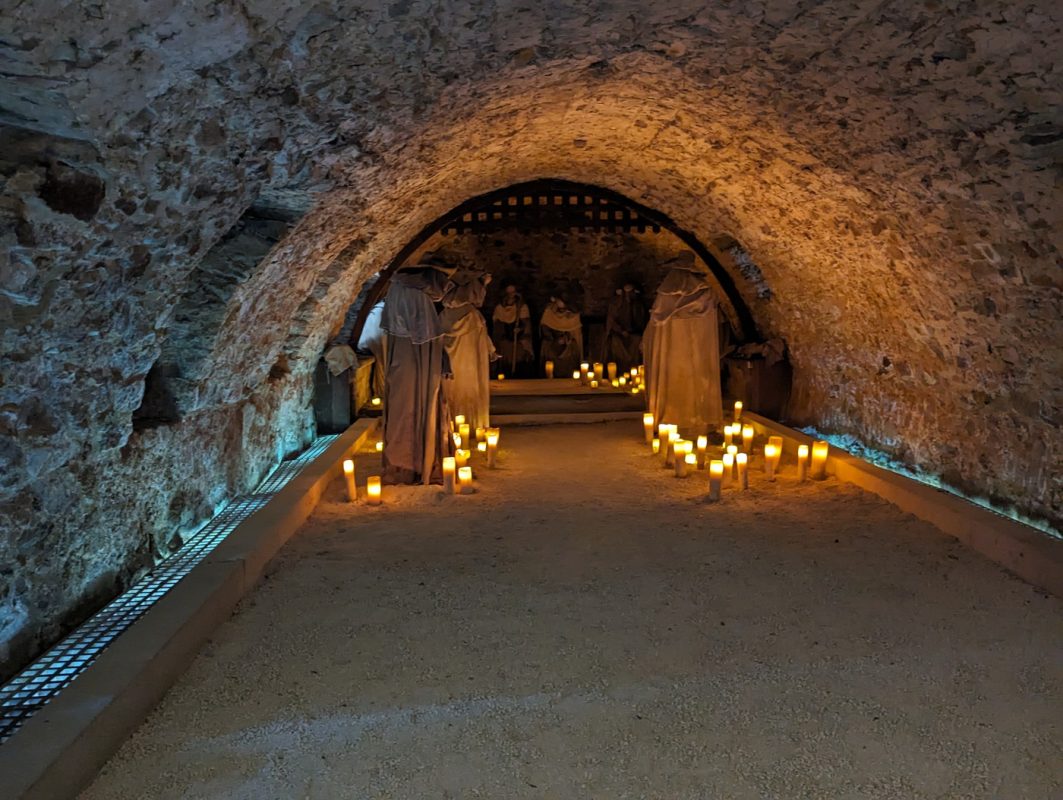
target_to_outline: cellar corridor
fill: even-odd
[[[754,468],[748,492],[725,491],[722,503],[706,505],[704,472],[678,481],[645,446],[638,421],[506,429],[497,470],[478,469],[476,495],[447,497],[438,487],[385,486],[383,506],[347,504],[341,480],[333,484],[315,514],[272,564],[266,577],[84,795],[85,800],[137,798],[543,797],[1052,797],[1063,787],[1058,714],[1063,698],[1054,673],[1063,656],[1062,602],[1022,582],[937,530],[847,483],[798,483],[791,464],[771,484]],[[358,455],[358,483],[380,465],[371,445]]]

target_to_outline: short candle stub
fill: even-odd
[[[806,481],[808,476],[808,469],[809,447],[806,445],[800,445],[798,449],[798,479],[802,482]]]
[[[381,476],[369,476],[367,479],[367,503],[371,506],[380,506],[382,499]]]
[[[355,465],[353,459],[347,459],[343,461],[343,469],[347,491],[348,501],[352,503],[356,502],[357,498],[357,490],[355,480]]]
[[[818,440],[812,444],[811,459],[811,477],[815,480],[824,480],[826,477],[826,463],[829,451],[829,445],[826,441]]]

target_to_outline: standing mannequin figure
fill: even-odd
[[[685,439],[720,427],[723,420],[722,407],[717,299],[704,275],[695,267],[692,253],[669,261],[670,270],[660,285],[644,338],[648,408],[656,420],[678,425]]]
[[[564,377],[578,369],[583,357],[583,341],[581,316],[579,312],[568,308],[562,299],[553,297],[543,314],[540,323],[541,361],[544,365],[547,360],[554,361],[554,375]]]
[[[534,358],[530,314],[528,307],[514,285],[506,285],[502,298],[494,309],[492,317],[492,337],[501,358],[495,368],[514,377],[527,377],[532,373]]]
[[[443,295],[448,283],[445,273],[432,266],[423,265],[401,269],[392,278],[382,311],[381,327],[388,336],[384,424],[383,479],[385,483],[442,483],[442,457],[452,453],[453,445],[449,429],[449,419],[441,386],[444,373],[449,371],[443,343],[444,329],[434,305]]]
[[[489,389],[490,363],[498,357],[487,331],[486,323],[480,311],[491,276],[483,272],[460,269],[451,275],[451,285],[442,299],[444,308],[441,319],[445,332],[444,343],[453,375],[444,379],[443,386],[449,412],[454,415],[464,415],[473,430],[490,426],[489,410],[490,400]]]
[[[647,324],[647,311],[640,292],[628,281],[616,293],[609,303],[606,324],[606,349],[604,361],[612,361],[617,363],[619,371],[624,372],[642,363],[641,355],[643,335]]]

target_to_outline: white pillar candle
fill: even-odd
[[[487,432],[486,445],[488,466],[493,469],[496,464],[497,447],[500,435],[498,429],[491,428]]]
[[[371,405],[375,407],[380,407],[382,404],[382,399],[379,397],[371,397]]]
[[[776,448],[775,453],[775,470],[778,471],[783,452],[783,437],[779,436],[770,436],[767,442]]]
[[[458,474],[459,490],[461,494],[472,494],[474,490],[473,485],[472,468],[467,466],[458,468]]]
[[[674,467],[675,453],[675,444],[681,439],[675,427],[677,426],[670,426],[668,442],[665,457],[665,467]]]
[[[593,375],[595,379],[601,381],[604,376],[604,365],[600,362],[594,362],[593,367]]]
[[[752,446],[754,435],[754,428],[750,425],[745,425],[741,427],[741,433],[743,445],[743,450],[748,453],[752,453]]]
[[[486,454],[488,451],[488,447],[486,441],[477,442],[476,448],[478,453]]]
[[[725,452],[730,454],[735,457],[739,451],[738,446],[734,444],[730,444],[725,448]]]
[[[551,360],[547,360],[544,365],[545,371],[545,375],[547,379],[553,379],[554,375],[554,362]]]
[[[462,449],[457,449],[455,455],[456,463],[459,469],[467,465],[470,455],[470,451]]]
[[[799,481],[804,482],[808,476],[808,465],[809,447],[806,445],[800,445],[798,448],[798,477]]]
[[[367,485],[366,489],[368,505],[376,506],[381,504],[382,497],[381,476],[369,476],[367,479]]]
[[[643,415],[644,435],[647,443],[649,443],[653,440],[654,424],[655,421],[653,413],[644,413]]]
[[[720,493],[724,469],[724,465],[722,460],[711,460],[709,467],[709,494],[707,498],[709,502],[716,502],[720,500]]]
[[[733,418],[735,422],[740,422],[743,409],[743,402],[739,400],[734,402],[734,414]]]
[[[723,477],[723,485],[730,485],[735,479],[735,454],[729,452],[722,455],[722,461],[724,466]]]
[[[607,374],[610,381],[617,380],[617,366],[616,362],[607,362]]]
[[[592,379],[590,382],[590,386],[593,390],[594,389],[598,388],[600,382],[596,379]]]
[[[354,503],[357,499],[357,490],[355,482],[355,465],[353,459],[347,459],[343,461],[343,470],[345,478],[348,500],[349,502]]]
[[[591,368],[590,364],[587,362],[582,362],[580,366],[580,371],[581,381],[585,384],[589,384],[592,377]]]
[[[458,432],[461,437],[463,442],[470,443],[470,425],[463,420],[458,426]]]
[[[698,435],[696,442],[696,463],[698,469],[704,469],[706,465],[706,457],[708,442],[707,436],[703,435]]]
[[[826,476],[826,462],[829,451],[829,444],[825,441],[817,440],[813,442],[811,454],[811,477],[815,480],[823,480]]]
[[[764,452],[764,468],[769,482],[773,482],[775,479],[776,458],[778,454],[775,445],[769,443],[765,445]]]
[[[732,444],[733,438],[733,426],[729,424],[724,426],[724,443],[723,445],[725,449]]]
[[[686,466],[686,470],[688,474],[697,470],[697,458],[696,454],[692,452],[689,452],[685,454],[684,458]]]
[[[748,455],[745,453],[738,453],[735,458],[737,467],[739,488],[743,490],[747,490],[749,486],[748,481]]]
[[[577,382],[581,381],[581,372],[578,370],[574,370],[572,374],[572,378]]]
[[[454,422],[456,427],[460,427],[462,424],[466,423],[467,420],[465,415],[459,414],[454,417]]]
[[[653,437],[651,441],[652,452],[656,455],[660,453],[661,441],[658,437]]]
[[[621,375],[618,380],[619,387],[626,387],[627,381],[627,375]]]
[[[375,450],[378,452],[382,452],[384,448],[384,442],[382,441],[377,441],[375,444]]]
[[[442,458],[442,468],[444,484],[444,492],[447,494],[456,494],[456,458],[447,456]]]
[[[674,445],[674,451],[673,464],[676,477],[682,478],[687,476],[687,469],[686,456],[691,453],[692,448],[692,444],[689,440],[678,439]]]
[[[456,433],[452,433],[452,440],[456,449],[461,449],[463,444],[463,440],[460,434]]]
[[[479,443],[485,441],[486,431],[485,427],[477,427],[475,430],[475,434],[476,442]]]
[[[609,382],[613,388],[619,388],[620,384],[619,380],[617,379],[613,379]]]

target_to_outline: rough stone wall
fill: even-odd
[[[0,643],[21,643],[2,658],[9,667],[134,564],[187,519],[201,515],[236,463],[262,466],[282,443],[305,438],[306,385],[317,353],[363,283],[425,225],[471,195],[535,177],[555,177],[602,185],[662,211],[706,241],[734,236],[760,271],[752,280],[746,261],[732,261],[736,281],[764,334],[785,336],[794,362],[796,396],[803,420],[860,437],[963,488],[1006,500],[1058,524],[1063,514],[1061,419],[1063,379],[1058,162],[1063,144],[1060,9],[1056,2],[825,0],[816,4],[743,0],[723,5],[682,0],[543,3],[403,1],[367,8],[327,0],[313,5],[286,0],[77,3],[43,0],[10,7],[1,15],[0,152],[0,436]],[[201,359],[182,396],[195,398],[166,426],[136,433],[176,465],[195,451],[195,501],[162,484],[151,504],[137,499],[153,482],[150,459],[124,457],[149,371],[158,360],[183,298],[195,298],[195,267],[258,198],[296,195],[311,209],[263,259],[224,289],[224,313],[205,315],[194,346]],[[239,458],[211,426],[228,431],[258,400],[270,432],[242,439]]]
[[[652,303],[656,288],[663,276],[661,266],[670,258],[687,248],[676,236],[664,231],[654,234],[577,231],[537,232],[504,231],[493,234],[434,235],[412,258],[411,263],[424,253],[435,252],[451,262],[491,271],[493,278],[485,308],[488,313],[505,283],[512,282],[518,286],[536,315],[541,314],[552,294],[563,293],[586,316],[605,318],[610,296],[629,279],[643,290],[647,304]]]

